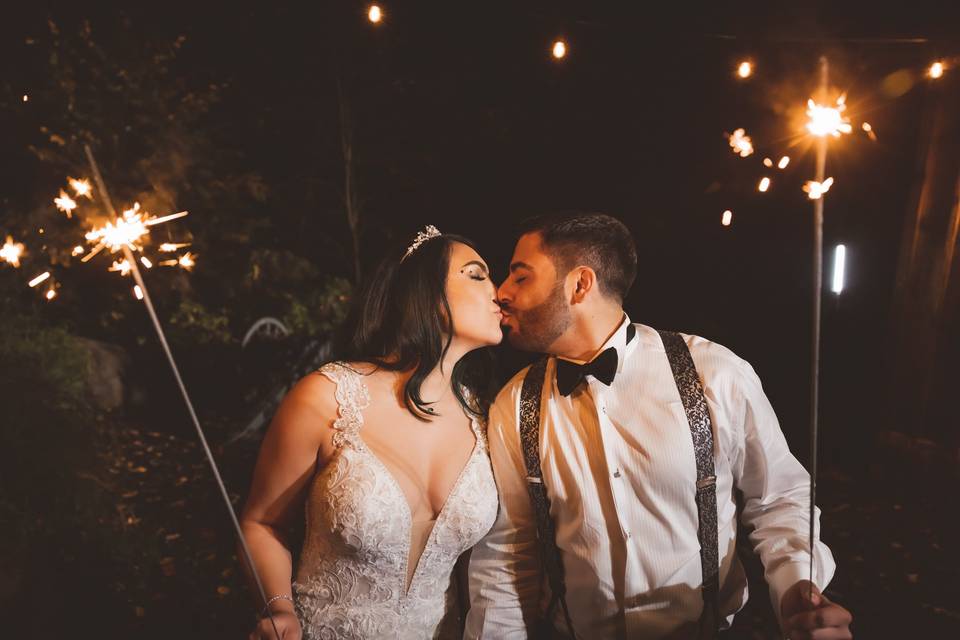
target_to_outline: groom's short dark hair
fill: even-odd
[[[551,256],[561,277],[578,265],[590,266],[596,273],[601,291],[616,298],[622,303],[635,279],[637,268],[637,257],[635,244],[631,233],[621,221],[609,215],[598,213],[554,213],[529,218],[520,223],[519,234],[539,233],[544,250]]]

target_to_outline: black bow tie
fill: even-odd
[[[593,360],[587,364],[580,365],[564,360],[558,360],[557,369],[557,383],[558,389],[563,396],[568,396],[587,375],[591,375],[609,387],[616,375],[618,360],[616,348],[609,347]]]
[[[590,362],[581,365],[565,360],[559,359],[557,365],[557,383],[558,389],[563,396],[568,396],[580,383],[586,375],[591,375],[609,387],[616,376],[619,357],[614,347],[609,347]],[[636,332],[634,325],[630,324],[627,329],[626,344],[632,340]]]

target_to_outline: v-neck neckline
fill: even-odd
[[[359,423],[354,440],[359,445],[357,449],[370,457],[388,478],[403,506],[405,521],[407,549],[401,574],[401,593],[404,598],[409,595],[420,571],[422,561],[444,520],[451,497],[458,491],[467,471],[471,466],[480,448],[480,437],[475,417],[467,415],[474,440],[474,444],[470,454],[444,500],[437,514],[431,531],[417,560],[416,566],[408,586],[406,580],[412,548],[412,535],[413,509],[403,489],[390,469],[365,441],[360,428],[364,422],[361,407],[356,406],[356,417]],[[357,373],[357,382],[369,398],[369,388]]]

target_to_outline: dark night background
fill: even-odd
[[[20,269],[0,264],[0,416],[0,609],[9,637],[245,637],[253,615],[224,511],[146,314],[103,255],[81,266],[68,249],[82,240],[81,210],[69,221],[50,203],[68,176],[89,176],[82,144],[92,144],[116,202],[139,200],[154,214],[189,209],[190,217],[154,229],[153,242],[192,240],[198,267],[144,272],[235,502],[245,495],[258,438],[233,438],[292,376],[297,361],[335,328],[356,280],[355,239],[362,275],[391,243],[427,224],[474,238],[500,278],[512,251],[514,223],[527,215],[564,209],[595,210],[616,215],[632,229],[639,247],[640,274],[625,307],[635,322],[706,336],[731,348],[757,369],[796,456],[808,462],[812,206],[799,187],[814,175],[813,153],[790,114],[816,90],[818,57],[829,56],[832,87],[846,92],[854,133],[830,143],[827,174],[837,179],[825,202],[825,281],[830,282],[833,244],[848,246],[847,288],[840,297],[825,291],[822,330],[820,488],[824,533],[839,566],[830,594],[854,612],[857,638],[952,637],[959,631],[956,495],[959,457],[953,355],[960,355],[956,185],[960,170],[960,75],[950,70],[937,83],[922,76],[932,59],[960,62],[959,9],[943,3],[762,3],[386,2],[383,24],[370,25],[364,3],[45,3],[13,9],[0,24],[0,241],[9,233],[28,247]],[[747,637],[773,637],[762,584],[738,621]],[[246,330],[263,315],[280,318],[292,335],[240,348]],[[758,150],[745,160],[732,153],[723,134],[744,126]],[[49,268],[60,294],[50,303],[24,282]],[[739,81],[733,71],[745,57],[757,63],[754,77]],[[501,349],[504,376],[519,368],[523,358]],[[549,45],[560,36],[568,43],[566,60],[552,60]],[[761,159],[791,156],[787,170],[764,169]],[[353,236],[346,211],[349,191],[359,220]],[[763,174],[774,180],[768,194],[755,189]],[[858,127],[864,119],[877,131],[873,142]],[[732,227],[719,224],[724,209],[735,212]],[[348,184],[345,140],[354,155]],[[113,375],[113,390],[91,391]]]

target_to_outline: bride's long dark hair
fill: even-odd
[[[446,295],[446,283],[452,244],[457,241],[477,250],[475,244],[463,236],[445,234],[425,241],[405,259],[406,243],[387,252],[375,270],[366,277],[334,345],[335,359],[347,362],[365,362],[390,371],[414,370],[404,387],[404,401],[409,411],[419,419],[427,421],[431,416],[421,395],[421,385],[428,374],[439,364],[449,348],[452,338],[451,310]],[[496,389],[494,359],[491,348],[480,348],[469,352],[454,365],[451,377],[452,390],[460,403],[470,414],[479,417],[485,415]]]

